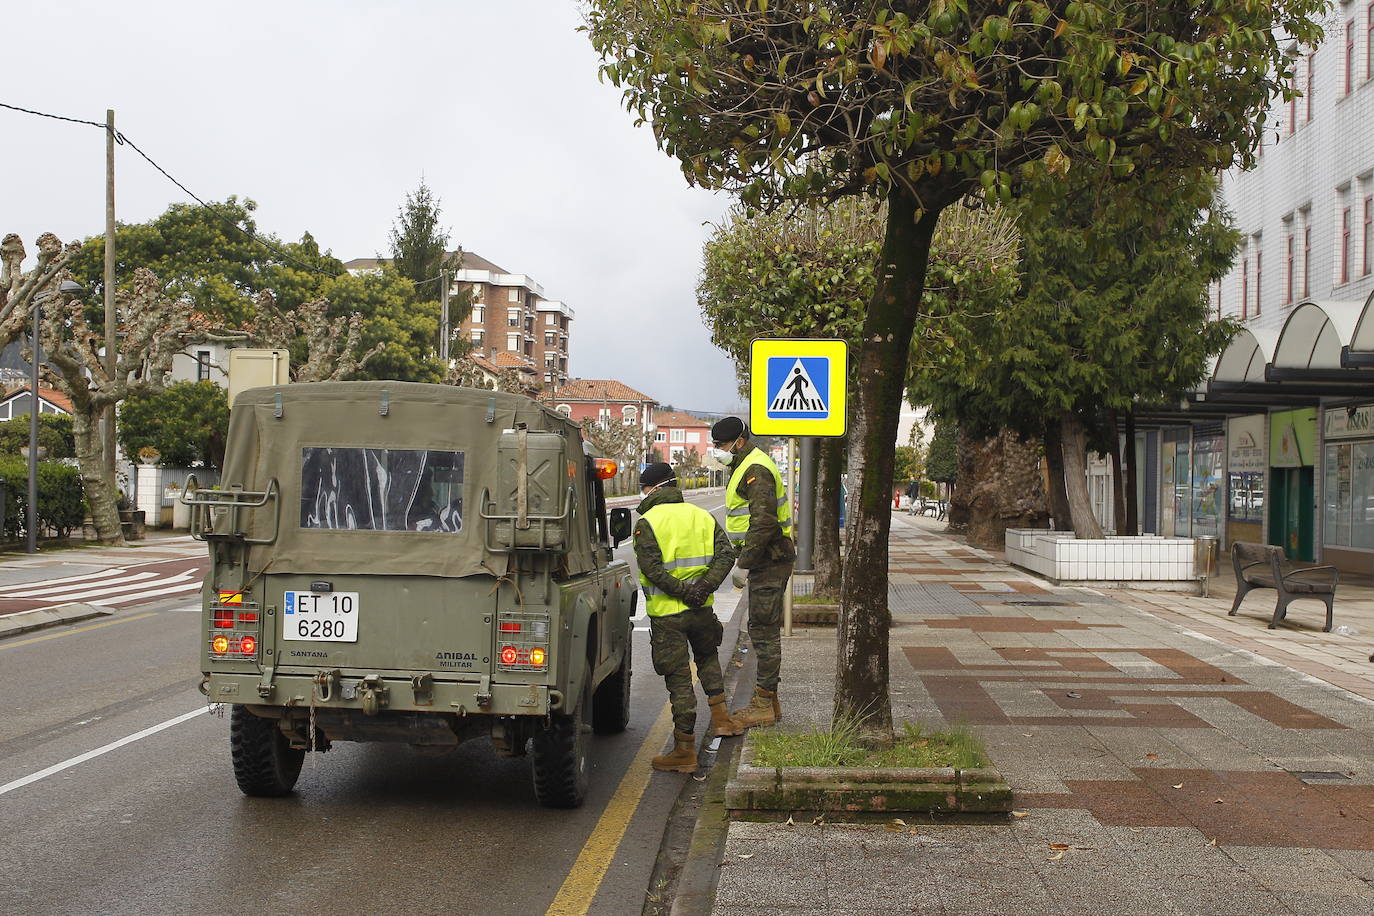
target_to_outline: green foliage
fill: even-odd
[[[46,455],[48,459],[69,458],[75,456],[72,416],[39,413],[39,446],[47,449]],[[24,415],[7,421],[0,421],[0,456],[21,455],[20,449],[29,444],[29,415]]]
[[[1152,176],[1149,181],[1109,182],[1084,175],[1073,181],[1040,186],[1029,200],[1015,204],[1024,245],[1021,291],[993,312],[950,311],[942,317],[944,335],[928,339],[913,367],[910,396],[984,436],[1004,427],[1037,437],[1048,423],[1066,411],[1076,413],[1092,428],[1104,410],[1128,410],[1136,403],[1160,404],[1175,401],[1201,379],[1208,357],[1220,351],[1235,328],[1230,322],[1211,320],[1206,294],[1208,282],[1225,275],[1239,239],[1216,196],[1216,180],[1199,170]]]
[[[40,531],[51,529],[64,539],[73,530],[80,527],[86,515],[84,493],[79,472],[76,468],[58,461],[40,461],[37,467],[37,488]],[[3,531],[6,537],[17,538],[22,532],[27,503],[27,463],[21,459],[0,456],[0,489],[4,495]]]
[[[896,450],[894,473],[894,481],[903,482],[916,479],[921,473],[923,469],[922,456],[919,449],[913,446],[898,446]]]
[[[159,465],[171,467],[188,467],[201,463],[216,468],[222,467],[229,417],[229,408],[226,390],[210,381],[190,382],[177,382],[156,394],[130,396],[121,407],[117,429],[120,445],[126,455],[135,455],[143,448],[150,447],[160,452]]]
[[[752,737],[756,765],[772,767],[951,767],[967,769],[987,766],[988,757],[982,744],[966,727],[955,728],[945,732],[927,732],[920,724],[903,723],[903,732],[891,748],[876,750],[861,746],[858,722],[839,720],[829,729],[798,733],[769,729],[757,731]]]
[[[169,298],[189,301],[197,312],[233,328],[243,326],[254,314],[254,296],[263,289],[272,289],[283,306],[289,309],[311,297],[311,292],[324,278],[281,257],[247,235],[258,231],[252,216],[257,204],[250,199],[233,196],[213,205],[218,214],[196,204],[172,204],[164,213],[145,223],[116,226],[116,274],[122,286],[130,281],[136,268],[149,268],[159,277]],[[103,328],[103,235],[87,239],[72,266],[73,275],[91,291],[87,317],[93,327]],[[266,233],[259,236],[272,246],[298,260],[333,275],[343,272],[342,263],[322,253],[308,232],[300,243],[285,243]]]
[[[379,273],[359,276],[343,275],[332,280],[321,292],[330,301],[330,314],[342,320],[355,311],[363,316],[362,343],[365,351],[380,343],[385,348],[367,362],[357,376],[361,379],[392,379],[421,382],[441,382],[446,374],[436,355],[434,343],[438,333],[440,307],[437,301],[415,301],[412,283],[387,266]]]
[[[603,58],[602,75],[623,90],[626,109],[651,124],[663,150],[678,159],[689,181],[739,190],[749,204],[872,192],[885,196],[897,185],[924,209],[941,208],[971,190],[1008,203],[1018,181],[1067,173],[1074,163],[1099,161],[1121,176],[1141,164],[1165,160],[1217,169],[1250,162],[1270,98],[1292,96],[1293,61],[1274,38],[1279,32],[1310,48],[1320,39],[1321,0],[1199,5],[1189,0],[1137,4],[1118,0],[1081,0],[1064,6],[1033,0],[941,0],[915,5],[895,0],[858,4],[836,0],[591,0],[586,16],[589,36]]]
[[[434,330],[430,337],[436,352],[441,348],[438,336],[441,307],[438,300],[441,292],[439,276],[442,270],[456,271],[462,267],[461,250],[456,256],[448,254],[449,232],[440,226],[440,203],[422,179],[416,191],[407,195],[389,235],[391,265],[399,275],[412,283],[416,304],[435,315]],[[450,296],[450,332],[471,312],[471,296],[465,284],[458,294]],[[459,356],[470,348],[470,342],[453,335],[449,352]]]
[[[959,429],[956,423],[947,419],[941,419],[936,424],[930,447],[926,457],[925,474],[930,480],[953,484],[957,478]]]

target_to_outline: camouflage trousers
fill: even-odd
[[[698,608],[663,617],[650,617],[651,656],[655,672],[665,678],[675,729],[682,734],[694,734],[697,702],[693,688],[690,661],[695,658],[698,677],[708,698],[724,694],[724,682],[717,651],[723,637],[723,626],[711,608]]]
[[[776,692],[780,679],[781,653],[781,628],[783,617],[784,591],[790,579],[794,561],[748,570],[748,630],[757,665],[756,683],[758,687],[772,692]]]

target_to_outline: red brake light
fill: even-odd
[[[246,655],[253,655],[256,651],[256,639],[252,636],[244,636],[241,640],[239,646],[240,653]]]
[[[241,612],[238,616],[238,620],[239,624],[256,624],[259,618],[257,612]]]
[[[213,627],[223,629],[231,629],[235,626],[234,615],[234,610],[229,608],[215,608],[213,611]]]
[[[501,660],[503,664],[510,665],[515,664],[517,660],[517,651],[515,647],[507,645],[501,651]]]
[[[503,621],[499,623],[499,630],[503,632],[520,632],[522,627],[520,622],[516,621]]]

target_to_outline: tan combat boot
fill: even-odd
[[[667,754],[658,756],[652,759],[651,765],[654,770],[688,773],[695,773],[698,767],[694,738],[693,734],[686,734],[674,731],[675,744],[673,750]]]
[[[756,687],[750,704],[734,712],[732,718],[737,727],[744,728],[773,725],[777,720],[777,700],[775,692]]]
[[[734,721],[728,712],[727,705],[727,697],[724,693],[709,699],[709,704],[711,712],[711,722],[716,736],[734,736],[743,734],[745,729]]]

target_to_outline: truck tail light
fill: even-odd
[[[235,612],[232,608],[218,607],[212,608],[213,625],[215,629],[232,629],[235,624]]]
[[[499,634],[497,658],[499,670],[528,672],[547,668],[549,649],[549,614],[545,611],[519,611],[511,610],[498,613],[497,629]]]
[[[260,645],[262,620],[257,602],[245,601],[246,595],[243,591],[234,592],[220,591],[217,599],[209,607],[211,627],[209,646],[210,654],[216,658],[241,661],[247,659],[256,659]]]
[[[256,655],[257,645],[257,640],[252,635],[244,635],[239,642],[239,652],[243,655]]]

